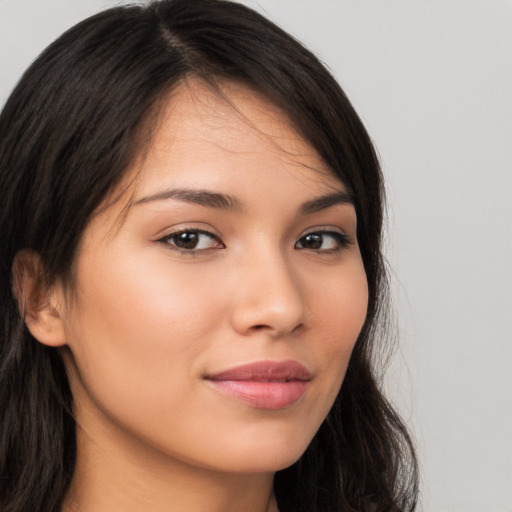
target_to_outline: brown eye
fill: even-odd
[[[315,232],[309,233],[301,237],[296,243],[295,248],[300,249],[304,249],[318,251],[336,251],[345,248],[349,243],[348,237],[341,233],[333,231],[324,231],[322,232]]]
[[[176,246],[180,248],[187,249],[195,249],[198,244],[199,240],[199,234],[195,232],[183,232],[173,236],[173,241]]]
[[[300,239],[301,247],[309,249],[321,249],[323,242],[323,235],[314,233],[305,236]]]
[[[193,252],[198,252],[203,250],[224,248],[223,243],[218,238],[218,237],[206,231],[198,230],[185,230],[173,233],[159,240],[161,242],[169,245],[179,250]]]

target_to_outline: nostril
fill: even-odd
[[[258,325],[254,325],[249,329],[253,332],[264,331],[273,331],[276,329],[271,326],[272,325],[260,324],[256,324]],[[289,333],[296,332],[302,328],[304,324],[300,323],[297,325],[289,331]]]
[[[251,326],[250,330],[253,332],[263,331],[267,330],[271,330],[271,328],[269,325],[261,324],[257,324],[259,325],[255,325]]]

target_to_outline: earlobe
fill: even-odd
[[[16,254],[12,268],[13,284],[13,291],[18,304],[19,311],[32,335],[42,344],[55,347],[66,345],[66,337],[62,315],[63,291],[61,285],[46,285],[43,278],[44,274],[41,260],[39,254],[34,251],[23,249]]]

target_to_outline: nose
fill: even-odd
[[[281,337],[296,331],[305,326],[307,315],[305,291],[298,269],[293,269],[286,259],[279,251],[274,251],[279,254],[264,254],[254,255],[242,265],[237,273],[235,297],[231,315],[231,322],[234,330],[243,335],[248,335],[258,332],[263,332],[273,337]]]

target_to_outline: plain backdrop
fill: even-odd
[[[512,205],[512,0],[245,0],[247,4],[260,9],[309,46],[332,69],[362,117],[379,150],[387,180],[389,203],[387,253],[393,272],[393,287],[401,341],[388,375],[387,388],[415,433],[422,470],[422,512],[512,512]],[[0,0],[0,105],[4,102],[21,73],[43,48],[69,26],[100,9],[122,3],[105,0]]]

